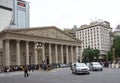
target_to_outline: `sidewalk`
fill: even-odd
[[[0,77],[10,76],[23,74],[25,73],[22,71],[17,71],[15,72],[4,73],[0,73]]]
[[[0,77],[4,77],[8,76],[19,75],[24,74],[24,71],[16,71],[7,73],[6,72],[4,73],[0,73]],[[34,70],[34,72],[39,72],[43,70],[41,70]],[[32,71],[29,72],[32,73]]]

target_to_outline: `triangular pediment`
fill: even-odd
[[[75,41],[79,41],[77,39],[67,34],[61,30],[53,26],[54,27],[44,27],[34,28],[22,29],[11,31],[14,32],[22,34],[30,35],[43,37],[50,38],[59,39],[64,40]]]

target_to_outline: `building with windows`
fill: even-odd
[[[29,28],[29,2],[28,2],[24,0],[13,0],[13,23],[19,28]]]
[[[68,64],[74,62],[76,62],[78,59],[77,52],[76,54],[76,49],[80,48],[81,42],[81,41],[73,37],[68,34],[65,33],[61,30],[56,27],[52,26],[47,26],[49,27],[43,27],[31,28],[13,29],[4,30],[1,32],[0,33],[0,67],[11,66],[29,65],[36,65],[41,64],[42,61],[44,61],[48,64],[57,63],[63,63]]]
[[[13,4],[12,0],[0,0],[0,21],[1,19],[0,24],[0,30],[1,32],[4,28],[5,30],[5,26],[6,28],[10,23],[12,16],[13,13],[12,10],[13,9],[12,2]]]
[[[89,47],[90,45],[90,48],[97,49],[100,51],[100,55],[107,55],[107,53],[110,49],[111,45],[111,41],[112,43],[110,33],[112,32],[112,28],[110,27],[110,23],[106,21],[101,21],[99,22],[93,22],[88,25],[82,25],[76,32],[76,38],[80,39],[82,41],[81,48],[82,53],[84,49]]]
[[[116,29],[113,31],[114,36],[116,36],[120,37],[120,25],[116,25],[118,26],[114,28]]]
[[[22,0],[0,0],[0,20],[1,18],[0,25],[0,31],[1,31],[6,28],[12,28],[7,26],[11,25],[15,25],[17,29],[18,28],[29,28],[29,2]]]

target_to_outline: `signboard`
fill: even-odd
[[[18,6],[25,7],[26,6],[25,1],[21,0],[18,0]]]
[[[18,2],[18,5],[23,7],[27,6],[23,3],[21,2]]]

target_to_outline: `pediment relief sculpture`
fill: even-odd
[[[65,40],[76,41],[75,38],[72,37],[60,30],[54,27],[53,28],[49,27],[51,28],[37,28],[33,29],[35,28],[24,30],[15,31],[15,32],[23,34],[31,35],[38,36],[51,38]]]

